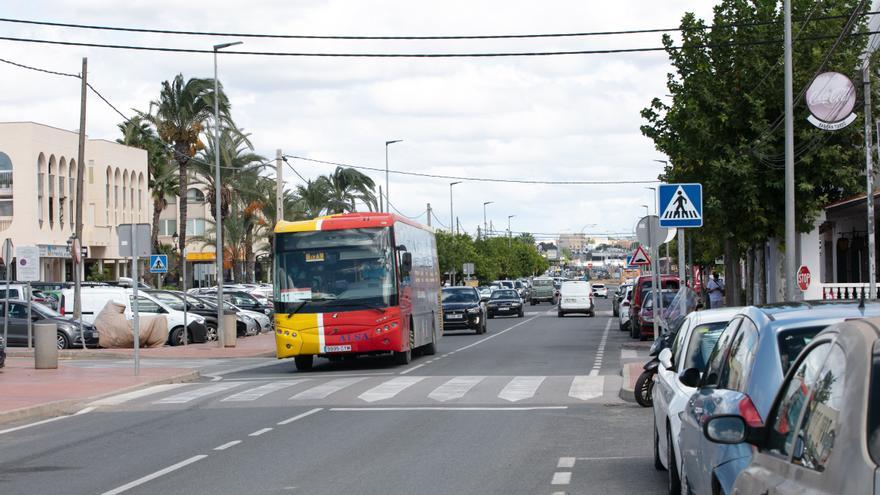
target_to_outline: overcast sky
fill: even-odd
[[[663,165],[652,160],[664,158],[639,131],[641,110],[656,96],[663,97],[669,64],[665,52],[627,54],[457,59],[384,59],[310,58],[221,55],[220,77],[232,101],[234,121],[250,133],[259,154],[273,158],[277,147],[289,155],[384,168],[384,141],[403,139],[391,147],[391,169],[446,175],[547,180],[655,180]],[[473,0],[417,1],[375,0],[214,2],[76,0],[58,1],[5,0],[3,17],[75,23],[201,31],[337,35],[455,35],[578,32],[674,27],[687,10],[706,18],[713,2],[698,0],[545,1]],[[466,182],[454,187],[455,211],[465,229],[473,232],[483,219],[482,202],[491,201],[487,212],[497,228],[507,228],[507,215],[515,215],[511,230],[537,232],[629,232],[653,198],[643,186],[544,186]],[[186,77],[212,77],[211,54],[179,54],[56,46],[0,41],[2,58],[56,71],[78,73],[83,55],[89,58],[89,81],[123,112],[148,108],[149,101],[157,97],[161,82],[181,72]],[[659,34],[562,39],[414,41],[245,40],[246,44],[231,50],[319,52],[427,53],[580,50],[661,46]],[[72,130],[78,127],[79,81],[0,64],[0,121],[34,121]],[[92,31],[0,23],[1,36],[207,49],[235,38],[178,36]],[[449,225],[449,180],[391,175],[390,200],[403,214],[422,217],[429,201],[442,224]],[[120,116],[90,94],[87,130],[91,138],[116,139]],[[293,160],[294,165],[306,179],[332,171],[330,166]],[[285,178],[289,188],[302,182],[287,169]],[[384,184],[384,173],[368,172],[379,183]]]

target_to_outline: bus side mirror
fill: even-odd
[[[402,252],[401,268],[401,272],[405,275],[409,274],[412,269],[412,254],[409,252]]]

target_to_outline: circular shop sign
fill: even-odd
[[[806,93],[806,101],[811,114],[823,122],[832,123],[844,120],[850,115],[854,107],[856,98],[855,87],[849,78],[842,74],[835,72],[827,72],[819,75],[813,80]]]

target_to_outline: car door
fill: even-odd
[[[687,317],[681,325],[670,349],[672,356],[672,368],[667,369],[662,363],[658,365],[658,370],[652,393],[654,413],[658,435],[658,444],[661,454],[666,451],[667,435],[667,428],[669,405],[676,393],[678,381],[678,357],[682,348],[687,347],[685,343],[693,321],[696,317]]]
[[[23,346],[27,345],[27,305],[15,302],[9,302],[9,323],[8,332],[9,344],[15,346]]]
[[[800,427],[808,401],[820,381],[821,369],[831,349],[831,344],[828,340],[814,343],[800,358],[795,371],[783,382],[769,414],[765,434],[761,448],[757,450],[750,465],[740,473],[734,486],[734,493],[742,494],[765,493],[791,493],[795,486],[787,480],[791,473],[792,456],[802,441],[799,437]],[[803,493],[799,490],[793,493]]]

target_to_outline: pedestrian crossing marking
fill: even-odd
[[[225,382],[213,384],[187,391],[164,398],[154,402],[154,404],[182,404],[190,402],[194,400],[218,393],[226,391],[241,385],[240,383]]]
[[[511,380],[498,395],[499,398],[512,402],[515,402],[533,397],[541,385],[544,381],[546,377],[542,376],[518,376]]]
[[[403,376],[393,378],[359,395],[359,398],[367,402],[374,402],[382,400],[386,400],[394,397],[404,390],[427,378],[423,376]]]
[[[434,400],[442,402],[461,398],[475,386],[484,380],[486,376],[462,376],[455,377],[446,382],[431,392],[428,397]]]
[[[245,390],[220,400],[223,402],[247,402],[256,400],[264,396],[307,381],[310,379],[298,379],[286,381],[272,382],[251,389]]]
[[[572,382],[568,396],[580,400],[588,400],[601,397],[604,389],[604,377],[600,376],[575,376]]]
[[[345,378],[333,379],[325,383],[321,384],[299,393],[290,398],[292,400],[304,400],[325,399],[330,395],[354,384],[366,379],[366,377],[356,377],[352,378]]]

